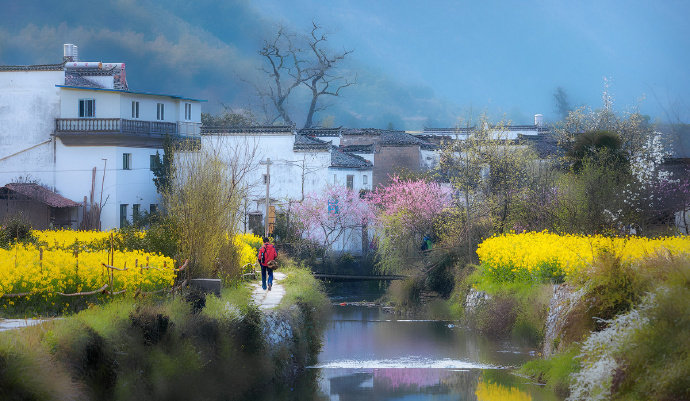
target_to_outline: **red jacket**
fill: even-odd
[[[266,243],[259,249],[258,256],[258,260],[261,266],[267,266],[270,261],[275,260],[277,256],[277,252],[274,246],[270,243]]]

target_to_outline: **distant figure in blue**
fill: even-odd
[[[277,252],[274,246],[272,245],[267,237],[263,237],[263,246],[259,249],[258,256],[258,261],[261,267],[262,287],[265,291],[267,288],[269,292],[272,288],[273,276],[273,267],[275,264],[275,260],[277,257]],[[268,285],[267,282],[267,272],[268,274]]]
[[[424,251],[430,251],[432,248],[433,243],[431,239],[428,235],[425,235],[421,246],[421,250]]]

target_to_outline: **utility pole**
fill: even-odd
[[[258,163],[262,165],[266,165],[266,173],[265,177],[266,191],[265,206],[266,206],[264,219],[265,227],[264,236],[268,238],[269,232],[269,223],[270,201],[270,166],[272,163],[269,157],[266,161],[262,161]]]

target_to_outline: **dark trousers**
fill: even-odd
[[[268,274],[268,284],[272,286],[273,278],[273,269],[271,269],[261,264],[262,289],[267,289],[267,272]]]

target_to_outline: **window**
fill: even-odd
[[[363,178],[363,185],[368,185],[368,177],[365,173],[362,178]]]
[[[126,204],[121,204],[120,207],[120,228],[125,227],[128,225],[127,214],[127,209],[128,205]]]
[[[264,185],[268,183],[269,181],[268,175],[264,174],[263,175],[263,183]]]
[[[353,190],[354,184],[354,175],[347,175],[346,179],[346,183],[347,189],[352,190]]]
[[[139,118],[139,102],[137,101],[132,101],[132,113],[131,117],[134,118]]]
[[[162,103],[157,103],[157,120],[164,120],[164,104]]]
[[[157,213],[158,207],[158,205],[156,204],[150,204],[149,208],[149,212],[150,214],[154,214]]]
[[[123,153],[122,168],[124,170],[131,170],[132,168],[132,154],[130,153]]]
[[[95,117],[95,99],[79,99],[79,118],[91,118]]]
[[[140,216],[140,204],[133,204],[132,210],[133,216],[133,220],[136,221]]]
[[[192,107],[191,103],[185,103],[185,121],[186,119],[188,121],[192,119]]]

